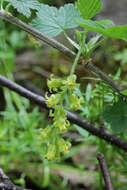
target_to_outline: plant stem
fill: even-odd
[[[43,188],[46,188],[48,186],[50,178],[50,168],[48,166],[44,166],[44,175],[43,184]]]
[[[75,70],[79,60],[80,56],[82,52],[82,48],[81,46],[77,54],[71,69],[70,75],[74,74]]]
[[[3,6],[4,0],[1,0],[1,10],[3,10]]]

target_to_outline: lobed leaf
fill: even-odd
[[[94,21],[97,23],[101,25],[102,27],[107,28],[111,25],[114,25],[113,21],[108,19],[104,19],[106,20],[102,20]]]
[[[77,22],[78,24],[86,29],[88,29],[90,31],[96,32],[102,34],[106,34],[106,30],[107,26],[112,24],[114,23],[110,20],[102,20],[98,21],[86,20],[80,19],[82,20],[77,20]]]
[[[40,6],[40,3],[36,0],[5,0],[10,3],[11,3],[14,8],[16,8],[19,13],[21,13],[27,17],[30,17],[31,15],[31,10],[29,9],[38,10],[39,10]]]
[[[84,19],[90,19],[95,15],[100,12],[100,11],[102,7],[102,5],[101,0],[78,0],[76,4],[79,11]]]
[[[89,29],[87,30],[95,32],[101,34],[102,34],[108,37],[120,39],[127,39],[127,25],[119,26],[108,26],[114,23],[110,20],[93,21],[91,20],[84,20],[80,19],[82,20],[77,20],[77,22],[78,24],[86,29]]]
[[[118,102],[113,104],[114,105],[110,105],[106,107],[103,113],[103,117],[105,121],[111,124],[111,126],[112,130],[116,133],[118,133],[122,132],[127,129],[127,102],[121,99],[120,98]]]
[[[56,8],[52,6],[44,5],[46,4],[41,4],[41,6],[39,11],[37,14],[37,18],[34,19],[31,24],[36,28],[42,32],[50,36],[56,36],[67,29],[69,29],[77,27],[78,25],[75,20],[77,18],[81,18],[81,17],[78,11],[74,5],[72,4],[67,4],[62,7],[59,9]]]

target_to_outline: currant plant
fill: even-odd
[[[102,4],[101,0],[78,0],[75,4],[67,4],[62,7],[58,9],[57,8],[40,3],[36,0],[1,0],[1,10],[6,12],[10,14],[9,10],[11,5],[20,13],[21,13],[27,17],[31,17],[31,10],[36,10],[36,17],[29,23],[41,32],[53,37],[55,37],[62,32],[64,33],[65,37],[77,51],[77,54],[75,59],[69,76],[65,79],[59,78],[55,78],[52,74],[47,83],[51,95],[46,94],[46,103],[50,110],[49,116],[53,118],[53,124],[41,130],[40,134],[40,138],[44,144],[44,154],[46,159],[50,160],[54,159],[59,160],[62,155],[66,154],[71,146],[70,142],[63,139],[61,134],[69,130],[70,124],[67,119],[67,115],[65,111],[63,106],[66,102],[66,96],[70,105],[70,109],[75,110],[80,110],[83,99],[78,94],[76,89],[79,89],[80,85],[76,83],[76,79],[75,70],[79,62],[84,65],[88,65],[92,60],[92,52],[104,42],[108,38],[115,38],[125,40],[127,40],[127,25],[121,26],[117,26],[110,20],[97,20],[93,21],[92,19],[96,14],[100,12],[102,8]],[[116,132],[120,132],[124,131],[127,127],[126,113],[125,112],[126,108],[125,104],[126,104],[125,98],[126,94],[126,90],[120,92],[120,96],[114,104],[114,102],[108,107],[104,110],[103,117],[106,122],[110,123],[113,131]],[[76,42],[68,36],[67,31],[68,29],[72,29],[79,26],[83,28],[80,31],[75,29],[75,31],[77,38]],[[93,31],[97,34],[87,42],[87,36],[89,31]],[[116,125],[117,121],[120,124],[123,117],[124,119],[124,127],[119,127],[122,125]],[[119,116],[114,119],[114,115],[118,114]],[[124,95],[124,98],[121,96]]]
[[[63,105],[66,97],[68,96],[68,100],[70,104],[71,109],[76,110],[80,110],[82,98],[79,98],[76,92],[75,88],[79,87],[79,84],[76,83],[76,75],[70,75],[70,76],[66,78],[68,79],[54,78],[52,74],[50,78],[47,83],[47,84],[51,93],[54,93],[50,96],[46,95],[46,103],[49,108],[53,108],[50,111],[49,116],[54,118],[53,119],[53,123],[52,125],[47,127],[43,130],[41,130],[41,140],[46,142],[46,148],[47,146],[45,157],[49,160],[55,159],[56,160],[60,160],[61,155],[67,154],[71,145],[69,141],[65,141],[61,136],[61,134],[66,132],[69,130],[70,124],[66,117],[67,115],[64,109]]]

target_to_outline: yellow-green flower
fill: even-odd
[[[52,144],[49,144],[47,150],[45,157],[46,158],[49,160],[55,160],[56,152],[56,146]]]
[[[40,134],[40,139],[43,141],[49,139],[51,135],[52,131],[51,127],[49,126],[43,129],[41,129]]]
[[[53,75],[51,75],[49,80],[47,82],[48,87],[50,92],[55,91],[59,90],[57,89],[60,88],[62,84],[62,80],[58,78],[54,78]]]
[[[54,126],[58,128],[59,128],[61,134],[62,133],[67,132],[68,128],[70,125],[69,121],[66,119],[66,116],[65,118],[61,117],[55,120],[57,121],[54,122]]]
[[[58,94],[52,94],[49,98],[46,94],[45,98],[46,96],[46,103],[49,108],[54,108],[60,101],[60,95]]]
[[[57,141],[57,145],[59,148],[60,152],[64,155],[68,153],[71,146],[71,143],[67,141],[67,143],[63,138],[59,138]]]
[[[76,82],[76,75],[72,75],[68,77],[67,80],[66,79],[63,83],[68,89],[69,90],[73,90],[75,86],[76,87],[78,84]]]
[[[59,118],[57,117],[62,117],[62,118],[66,116],[67,115],[62,105],[58,105],[55,107],[54,116],[57,120]]]
[[[79,87],[79,84],[76,83],[76,75],[72,75],[67,78],[67,80],[60,79],[58,78],[54,78],[52,74],[51,76],[47,83],[50,92],[54,91],[55,93],[48,97],[47,93],[46,96],[46,103],[49,108],[53,108],[54,109],[50,109],[49,116],[54,118],[53,119],[53,125],[49,126],[43,130],[41,130],[40,138],[46,141],[43,143],[47,144],[44,146],[48,148],[44,151],[46,151],[45,158],[49,160],[60,160],[60,157],[65,154],[68,153],[71,146],[71,143],[61,138],[61,134],[68,131],[70,124],[68,120],[67,119],[67,114],[64,109],[63,104],[67,93],[67,95],[68,95],[71,108],[75,110],[79,110],[81,107],[82,98],[79,98],[76,93],[76,88],[74,87]]]
[[[83,99],[78,97],[76,94],[71,94],[69,97],[70,107],[75,110],[80,110],[82,101],[83,101]]]

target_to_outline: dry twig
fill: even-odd
[[[25,188],[16,185],[12,183],[10,179],[9,180],[8,176],[6,176],[1,168],[0,169],[0,181],[1,179],[0,188],[2,190],[29,190],[27,189],[23,189]]]
[[[107,190],[113,190],[113,187],[110,177],[107,167],[105,159],[103,154],[99,153],[97,155],[97,159],[98,159],[101,170],[103,175],[106,187]]]

